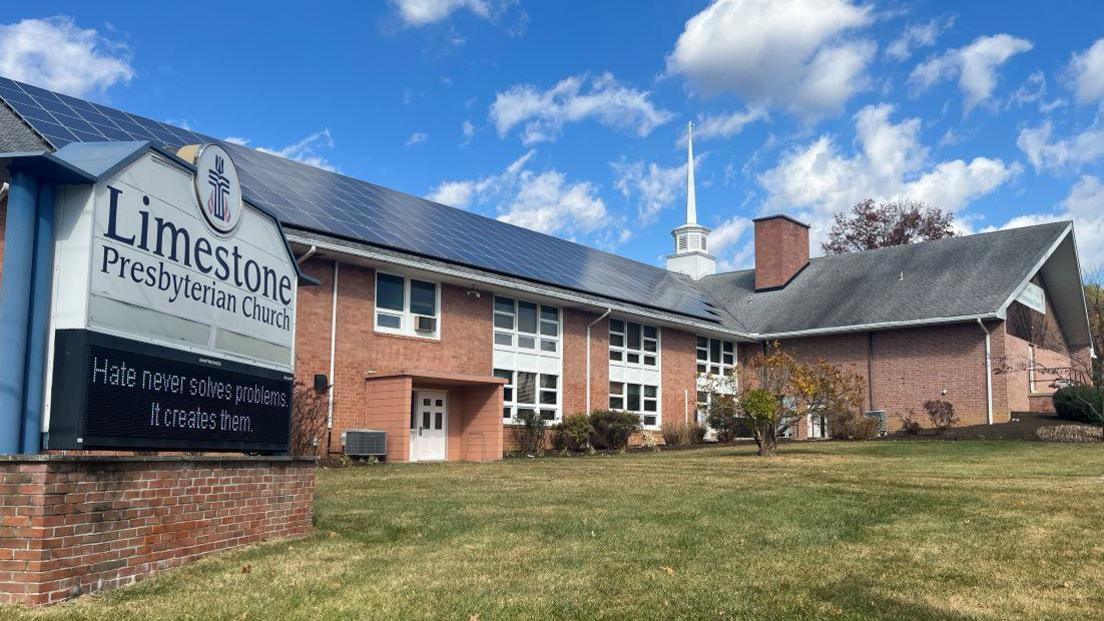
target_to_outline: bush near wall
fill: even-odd
[[[1072,386],[1062,388],[1056,391],[1052,398],[1056,414],[1060,419],[1097,424],[1102,422],[1100,416],[1104,409],[1104,396],[1099,389],[1088,386]]]
[[[591,444],[598,449],[613,449],[617,450],[625,448],[632,434],[641,429],[641,416],[627,412],[607,410],[600,410],[590,413],[590,422],[594,431],[591,437]]]

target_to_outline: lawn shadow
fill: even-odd
[[[885,593],[883,588],[864,582],[862,578],[851,578],[834,582],[826,586],[815,589],[812,593],[820,600],[829,603],[841,611],[844,617],[859,617],[867,619],[920,620],[942,620],[947,621],[964,620],[975,620],[989,618],[960,612],[951,611],[920,601],[906,601],[907,595],[896,596]]]

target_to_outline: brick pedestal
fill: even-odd
[[[315,467],[314,461],[274,457],[110,457],[42,455],[0,458],[0,603],[45,604],[82,594],[123,586],[163,569],[174,567],[211,553],[264,540],[301,536],[311,530]]]

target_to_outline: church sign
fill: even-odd
[[[275,219],[242,201],[241,188],[231,155],[217,144],[182,149],[180,158],[151,149],[102,180],[89,186],[67,186],[58,192],[60,227],[55,286],[53,358],[47,407],[48,449],[122,448],[286,452],[289,439],[298,269]]]

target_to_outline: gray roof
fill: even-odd
[[[751,333],[764,335],[907,322],[929,322],[942,319],[994,316],[1038,266],[1043,257],[1060,240],[1070,223],[1059,222],[849,254],[815,258],[782,289],[755,292],[754,269],[723,273],[705,277],[699,285],[727,311],[739,318],[739,324]]]

